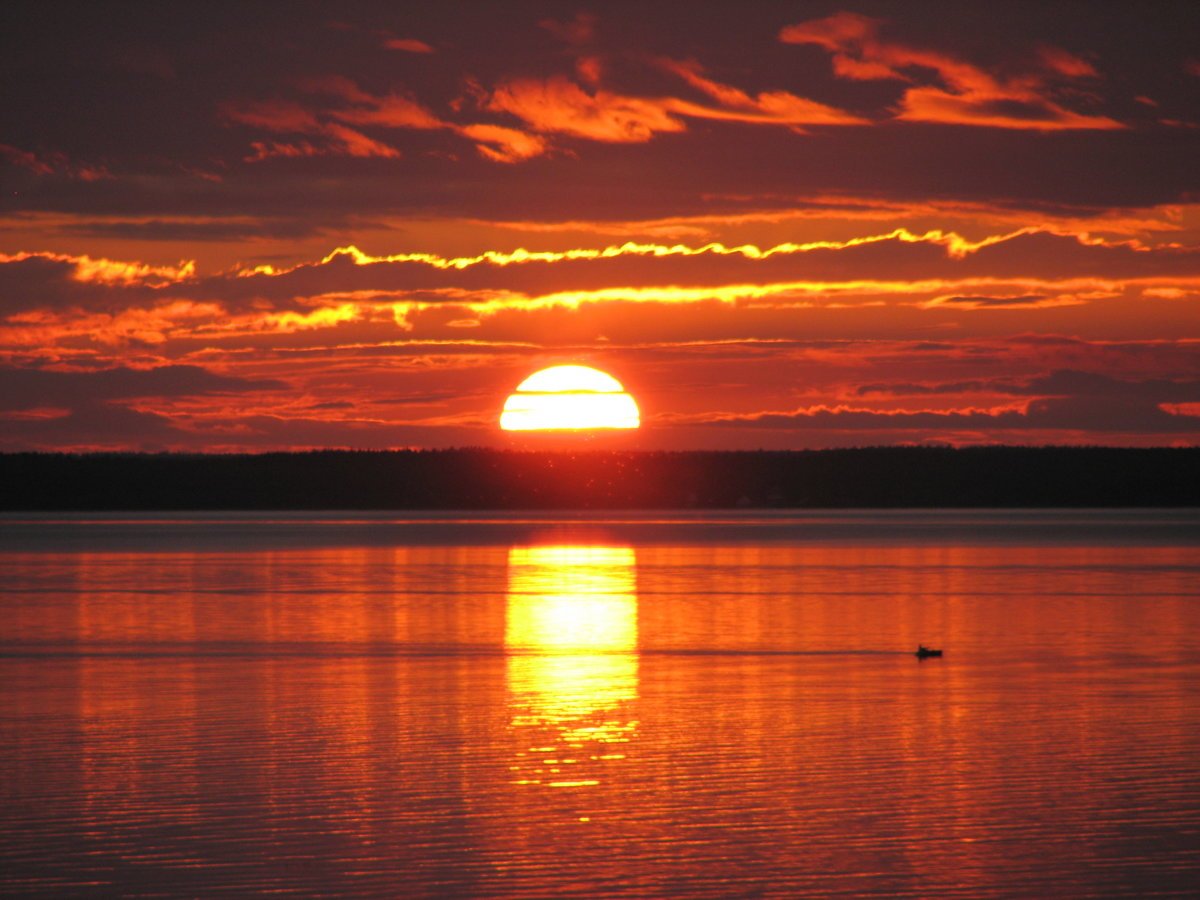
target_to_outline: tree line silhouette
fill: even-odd
[[[521,451],[472,448],[439,450],[333,451],[250,454],[88,454],[0,453],[0,508],[7,510],[459,509],[558,509],[948,507],[1059,507],[1200,506],[1200,448],[1006,447],[881,447],[808,451],[655,452],[635,451]]]

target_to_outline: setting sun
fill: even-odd
[[[640,415],[636,402],[611,375],[591,367],[576,365],[558,365],[538,371],[523,381],[507,399],[500,420],[501,429],[508,431],[572,431],[596,429],[634,429],[640,427]]]

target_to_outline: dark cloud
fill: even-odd
[[[159,414],[106,405],[84,407],[56,419],[6,419],[0,432],[0,451],[40,449],[73,450],[117,449],[194,451],[233,448],[248,450],[268,450],[318,448],[383,449],[414,447],[478,446],[497,441],[493,428],[480,426],[447,426],[331,420],[299,417],[248,416],[205,421],[203,429],[184,427]]]
[[[167,415],[131,408],[121,401],[148,399],[232,395],[286,388],[281,381],[222,375],[193,365],[170,365],[141,370],[122,367],[92,371],[61,371],[37,369],[0,368],[0,415],[4,415],[0,450],[49,449],[104,449],[109,448],[150,450],[202,448],[212,435],[182,426]]]
[[[860,385],[854,392],[860,396],[876,394],[897,396],[952,395],[971,393],[983,393],[1021,396],[1083,398],[1104,398],[1124,402],[1144,402],[1154,404],[1200,402],[1200,379],[1176,380],[1164,379],[1126,380],[1098,373],[1064,369],[1023,381],[1008,379],[974,380],[927,384],[917,383],[877,383]]]
[[[328,410],[345,410],[355,408],[358,404],[348,401],[326,401],[306,405],[304,409],[313,411]]]
[[[91,410],[104,401],[154,397],[178,397],[238,393],[281,389],[286,386],[277,380],[244,378],[219,374],[195,365],[169,365],[147,369],[115,368],[96,371],[65,371],[17,368],[0,368],[0,410],[24,410],[42,407],[83,407]]]
[[[172,446],[182,435],[169,418],[152,412],[145,412],[110,404],[81,403],[65,415],[47,418],[5,418],[0,433],[0,450],[11,451],[35,449],[67,449],[80,447],[90,449],[118,448],[123,449],[158,450]]]
[[[952,395],[985,391],[993,389],[988,381],[976,380],[927,384],[908,382],[884,383],[874,383],[859,385],[854,392],[857,396],[879,395],[900,396]]]
[[[81,306],[96,310],[114,310],[142,304],[154,298],[155,291],[143,283],[124,283],[95,280],[82,280],[76,276],[79,271],[77,261],[67,257],[41,254],[7,259],[0,258],[0,318],[27,310]]]
[[[59,233],[73,236],[131,239],[151,241],[229,241],[262,238],[301,238],[330,232],[338,225],[339,221],[310,222],[287,218],[232,222],[218,219],[203,221],[181,221],[159,220],[137,221],[95,221],[65,224],[59,227]]]
[[[398,395],[378,398],[372,402],[381,405],[394,405],[398,406],[435,404],[459,398],[462,396],[461,392],[444,391],[405,395]]]
[[[1200,434],[1200,416],[1168,413],[1155,404],[1134,399],[1121,401],[1106,397],[1084,396],[1063,398],[1048,398],[1031,401],[1024,411],[941,411],[885,412],[845,409],[819,409],[785,413],[769,413],[720,418],[710,423],[718,426],[795,430],[885,431],[897,435],[906,432],[922,432],[933,435],[965,431],[1079,431],[1103,434]]]
[[[1184,380],[1152,379],[1139,381],[1123,380],[1102,374],[1070,370],[1061,370],[1032,380],[1025,384],[1000,387],[1002,392],[1020,395],[1035,395],[1110,398],[1115,400],[1144,401],[1155,403],[1189,403],[1200,402],[1200,379]]]
[[[983,307],[1004,308],[1035,307],[1047,299],[1047,295],[992,296],[986,295],[961,295],[937,298],[938,306],[959,307],[971,309]]]

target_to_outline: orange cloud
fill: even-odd
[[[1102,297],[1113,296],[1113,292],[1101,291],[1093,291],[1086,295],[1076,294],[1067,294],[1056,296],[1048,296],[1039,294],[1025,295],[1018,294],[1008,295],[1003,294],[975,295],[941,295],[917,304],[922,309],[950,308],[976,310],[981,309],[1040,309],[1060,306],[1083,305],[1097,295]]]
[[[1046,68],[1068,78],[1075,78],[1098,77],[1099,73],[1089,62],[1062,49],[1048,45],[1044,45],[1039,48],[1039,54],[1042,62]]]
[[[5,144],[0,144],[0,158],[12,164],[28,170],[38,175],[60,175],[86,182],[98,181],[112,177],[111,173],[103,166],[74,163],[63,153],[53,153],[40,155]]]
[[[381,96],[376,96],[362,90],[350,79],[339,76],[312,78],[300,80],[301,89],[312,94],[331,96],[355,105],[349,108],[328,110],[326,114],[340,121],[358,125],[375,125],[384,127],[428,130],[446,127],[445,123],[412,97],[394,93]]]
[[[716,81],[705,76],[699,62],[662,59],[658,62],[663,68],[681,78],[694,88],[716,100],[721,108],[715,109],[682,101],[669,101],[674,111],[693,117],[752,123],[785,125],[799,128],[805,125],[868,125],[868,121],[829,106],[783,91],[762,92],[753,97],[740,89]]]
[[[70,267],[70,277],[73,281],[158,287],[191,279],[196,275],[195,261],[183,261],[177,266],[154,266],[138,262],[120,261],[83,255],[76,256],[46,252],[22,252],[14,254],[0,253],[0,265],[30,261],[40,261],[60,264]]]
[[[941,431],[950,428],[989,431],[1002,430],[1101,433],[1200,433],[1200,417],[1172,412],[1150,399],[1107,392],[1096,395],[1085,393],[1035,399],[1022,406],[1005,404],[989,407],[894,409],[881,410],[843,405],[816,405],[792,410],[742,413],[709,413],[673,417],[674,421],[788,430],[825,429],[856,431],[860,430]],[[1110,380],[1109,389],[1136,385]]]
[[[457,127],[457,131],[464,136],[476,142],[477,151],[486,157],[498,162],[513,163],[536,157],[546,152],[547,146],[545,140],[538,136],[507,127],[487,124],[477,124]]]
[[[459,125],[442,119],[412,98],[393,93],[382,97],[377,97],[363,91],[348,79],[336,77],[306,83],[313,92],[332,94],[357,105],[347,109],[331,110],[329,116],[353,124],[417,130],[450,130],[474,142],[480,154],[497,162],[514,163],[538,156],[546,152],[547,144],[541,137],[508,127],[486,123]]]
[[[798,131],[808,125],[863,125],[868,121],[832,107],[783,91],[761,92],[755,96],[707,77],[698,62],[661,59],[658,64],[716,102],[713,106],[676,97],[642,98],[600,89],[589,92],[562,75],[544,79],[519,79],[499,85],[484,102],[487,110],[512,114],[539,132],[565,134],[597,141],[619,143],[639,143],[649,141],[658,133],[676,133],[688,130],[684,118],[693,118],[788,127]],[[588,69],[592,80],[599,79],[599,69]]]
[[[916,48],[879,38],[882,20],[842,11],[832,16],[784,27],[779,36],[784,43],[818,45],[832,52],[835,74],[854,80],[898,80],[914,84],[905,90],[895,116],[900,120],[1039,131],[1121,129],[1125,125],[1108,117],[1083,114],[1068,110],[1054,99],[1050,77],[1072,80],[1097,75],[1092,65],[1060,48],[1041,47],[1039,69],[1008,77],[994,75],[977,66],[939,51]],[[921,85],[917,79],[929,77],[924,73],[932,73],[938,83]]]
[[[253,153],[244,159],[251,163],[275,157],[291,157],[333,155],[360,157],[398,158],[402,155],[398,150],[343,124],[322,120],[313,112],[294,102],[273,100],[227,103],[222,111],[227,121],[261,128],[272,132],[292,134],[307,134],[321,137],[324,142],[318,145],[308,141],[289,143],[257,141],[252,143]]]
[[[661,102],[625,96],[602,90],[589,94],[562,75],[543,80],[522,79],[502,84],[491,94],[486,103],[487,110],[509,113],[524,121],[537,131],[566,134],[604,142],[646,142],[658,132],[683,132],[687,128]]]
[[[1028,227],[1032,219],[1045,231],[1081,237],[1104,235],[1120,236],[1158,244],[1177,239],[1200,244],[1200,228],[1188,224],[1200,206],[1185,204],[1166,204],[1147,208],[1037,210],[962,201],[908,201],[882,197],[831,194],[787,197],[792,205],[766,206],[780,197],[743,198],[749,208],[724,212],[643,219],[541,221],[481,219],[468,220],[471,224],[531,233],[563,234],[573,232],[634,237],[673,238],[701,238],[744,226],[781,226],[810,221],[838,225],[853,221],[952,220],[972,229],[1001,227],[1013,229]],[[765,204],[760,208],[749,206],[755,199]]]
[[[430,130],[445,127],[445,124],[428,110],[412,99],[396,95],[391,95],[381,98],[369,108],[358,108],[334,111],[330,114],[339,120],[355,124],[423,130]]]
[[[258,162],[272,158],[292,158],[315,157],[329,154],[327,150],[316,146],[306,141],[287,143],[271,141],[252,141],[251,146],[252,152],[242,159],[246,162]]]
[[[294,102],[278,100],[266,101],[242,101],[225,103],[222,109],[222,115],[229,121],[259,127],[271,132],[290,133],[315,133],[321,130],[321,124],[311,111]]]
[[[0,157],[8,160],[11,164],[19,166],[39,175],[47,175],[54,174],[55,167],[35,154],[6,144],[0,144]]]
[[[671,257],[726,256],[760,260],[824,250],[839,250],[887,243],[940,246],[950,259],[962,259],[981,250],[1032,236],[1066,238],[1078,245],[1088,247],[1125,247],[1138,251],[1146,249],[1136,242],[1111,242],[1086,234],[1060,233],[1052,229],[1031,226],[971,240],[956,232],[932,229],[919,233],[900,227],[884,233],[869,234],[845,239],[781,243],[763,247],[750,243],[729,245],[714,240],[697,246],[628,241],[601,247],[581,247],[564,250],[529,250],[523,247],[510,251],[487,250],[472,256],[447,257],[432,253],[414,252],[380,255],[372,255],[353,245],[337,247],[321,260],[323,265],[343,257],[359,266],[387,263],[420,263],[442,270],[461,270],[484,264],[499,266],[532,263],[550,263],[587,260],[609,260],[626,256],[664,258]],[[290,269],[278,269],[268,265],[239,270],[237,274],[244,278],[259,274],[276,275],[302,268],[302,264]]]
[[[289,268],[264,266],[197,277],[193,263],[159,266],[98,258],[26,253],[0,257],[0,292],[20,300],[0,323],[0,348],[150,345],[187,341],[222,347],[235,338],[273,340],[273,336],[318,332],[367,341],[405,330],[428,339],[469,322],[489,339],[537,335],[536,341],[556,343],[567,328],[583,333],[588,342],[601,333],[622,341],[656,327],[669,334],[709,334],[712,327],[766,329],[753,334],[792,334],[804,315],[805,329],[854,327],[860,334],[947,328],[984,333],[1051,322],[1092,335],[1161,327],[1176,335],[1191,334],[1198,284],[1194,252],[1147,249],[1026,229],[971,240],[951,231],[895,231],[844,239],[760,245],[635,243],[557,250],[491,250],[464,257],[415,252],[373,256],[352,245],[338,248],[320,260]],[[678,316],[667,324],[663,310],[674,308]],[[1087,316],[1070,310],[1090,306]]]
[[[421,54],[431,54],[435,52],[433,47],[422,41],[410,38],[392,38],[384,41],[383,46],[388,49],[398,50],[405,52]]]
[[[864,125],[868,121],[835,108],[785,91],[766,91],[753,95],[708,77],[698,62],[661,59],[657,64],[715,102],[708,104],[678,97],[637,97],[597,87],[589,92],[562,74],[544,79],[523,78],[500,83],[492,92],[477,91],[483,111],[511,115],[525,123],[529,131],[486,122],[455,123],[442,118],[410,96],[394,93],[378,97],[361,89],[353,80],[339,76],[300,79],[296,84],[308,94],[332,98],[339,104],[313,110],[291,100],[247,101],[226,104],[222,111],[226,121],[262,128],[272,132],[315,136],[303,141],[277,142],[255,141],[248,162],[274,157],[331,155],[399,157],[399,150],[347,126],[450,131],[473,141],[480,155],[500,163],[520,162],[549,152],[550,144],[541,134],[559,134],[608,143],[643,143],[658,134],[685,132],[687,118],[779,126],[798,131],[809,125]],[[599,83],[602,69],[598,58],[586,57],[576,63],[581,78],[593,86]]]
[[[352,80],[341,76],[302,79],[296,83],[306,93],[340,100],[340,105],[310,110],[294,102],[274,101],[227,104],[224,113],[227,119],[277,132],[319,135],[325,140],[318,144],[308,140],[285,142],[254,141],[247,161],[254,162],[273,157],[293,157],[335,155],[362,157],[400,158],[398,149],[347,126],[368,126],[380,128],[454,132],[472,141],[480,155],[497,162],[514,163],[542,155],[549,147],[542,137],[505,126],[483,123],[461,125],[441,118],[410,96],[397,93],[377,96],[363,90]]]
[[[345,126],[334,124],[327,124],[324,132],[333,139],[335,151],[354,157],[400,158],[401,154],[398,150],[384,143],[368,137],[360,132]]]
[[[577,60],[575,68],[580,79],[589,84],[595,86],[599,84],[604,72],[604,65],[600,58],[593,56],[585,56]]]

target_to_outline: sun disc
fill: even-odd
[[[640,412],[632,396],[627,393],[619,381],[603,371],[581,365],[560,365],[543,369],[526,378],[506,400],[500,419],[501,429],[508,431],[578,431],[596,429],[634,429],[640,427]]]
[[[623,393],[624,389],[620,382],[607,373],[591,367],[576,365],[559,365],[540,370],[527,378],[517,388],[517,392],[556,393],[566,391],[578,392]]]

